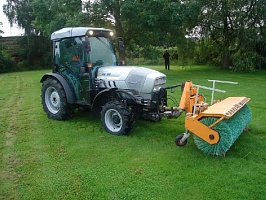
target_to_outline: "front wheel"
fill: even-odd
[[[67,100],[65,92],[61,84],[58,80],[51,78],[47,78],[43,83],[41,91],[43,109],[46,113],[49,118],[57,120],[65,120],[69,118],[73,115],[75,108],[73,105],[67,103]]]
[[[187,139],[186,139],[183,141],[182,142],[183,134],[179,135],[175,138],[175,141],[176,145],[182,147],[186,145],[187,143]]]
[[[116,135],[123,135],[127,134],[132,130],[133,126],[133,119],[131,111],[125,106],[119,102],[117,101],[110,101],[112,102],[107,102],[103,107],[101,113],[101,118],[102,124],[106,131],[111,134]]]

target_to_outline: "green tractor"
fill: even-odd
[[[94,116],[100,116],[103,126],[107,132],[117,135],[127,134],[132,130],[134,119],[140,117],[155,121],[160,121],[161,117],[166,115],[164,109],[167,105],[167,93],[165,88],[166,78],[164,74],[154,70],[141,67],[127,66],[118,66],[125,61],[118,62],[113,44],[114,39],[113,33],[110,29],[83,27],[77,27],[73,28],[64,28],[55,32],[50,36],[53,43],[53,61],[54,63],[52,72],[44,75],[41,79],[42,86],[41,93],[43,109],[49,118],[57,120],[67,120],[72,116],[76,108],[80,108],[84,107],[89,108]],[[123,41],[119,40],[119,51],[123,51]],[[173,111],[170,115],[168,111],[167,116],[178,114]]]

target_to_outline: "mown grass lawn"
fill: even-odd
[[[207,79],[215,79],[239,82],[239,85],[217,84],[217,88],[227,90],[225,94],[219,93],[215,94],[216,99],[232,96],[246,96],[251,98],[249,105],[254,116],[250,125],[251,130],[242,134],[224,157],[215,157],[206,155],[196,148],[193,141],[193,137],[190,137],[186,146],[182,148],[176,146],[173,141],[177,135],[184,132],[184,114],[177,119],[168,120],[164,119],[158,123],[140,120],[136,121],[132,133],[128,136],[117,137],[106,133],[101,125],[100,120],[91,117],[89,112],[76,112],[74,117],[68,121],[55,121],[47,118],[42,109],[40,95],[41,85],[39,81],[43,74],[51,70],[0,74],[0,195],[0,199],[128,199],[146,200],[151,199],[197,199],[265,199],[266,195],[265,185],[266,181],[266,103],[266,71],[260,71],[253,73],[234,73],[203,66],[182,67],[172,66],[170,71],[165,71],[163,66],[148,66],[167,74],[168,80],[167,85],[180,83],[187,80],[191,80],[196,84],[211,86]],[[200,90],[210,100],[210,91]],[[176,89],[175,97],[180,98],[180,90]]]

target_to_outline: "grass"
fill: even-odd
[[[184,131],[184,114],[177,119],[168,120],[164,119],[159,123],[137,120],[131,135],[118,137],[107,134],[102,127],[99,119],[92,118],[88,112],[77,112],[71,120],[62,122],[48,119],[42,109],[40,97],[40,77],[49,70],[2,74],[0,76],[0,169],[0,199],[7,199],[144,199],[190,199],[264,199],[266,195],[265,185],[266,179],[265,165],[266,161],[265,151],[266,137],[265,109],[266,95],[266,70],[253,73],[234,73],[203,66],[195,66],[183,68],[175,66],[169,71],[165,71],[163,66],[148,66],[166,74],[168,78],[167,85],[180,83],[189,79],[196,84],[211,86],[207,79],[215,79],[239,82],[239,85],[217,84],[217,88],[227,90],[225,94],[219,93],[215,94],[216,99],[231,96],[246,96],[251,98],[249,105],[253,114],[253,119],[250,125],[251,130],[242,134],[224,157],[216,157],[205,155],[195,147],[192,136],[184,148],[177,147],[174,143],[174,138]],[[202,90],[200,91],[207,96],[207,101],[210,100],[210,91]],[[178,88],[175,96],[180,99],[180,93]]]

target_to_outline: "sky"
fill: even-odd
[[[7,3],[6,2],[5,0],[0,0],[0,23],[1,21],[3,25],[1,26],[0,27],[1,30],[5,32],[6,33],[0,35],[4,37],[11,36],[18,36],[23,34],[23,30],[19,28],[18,28],[16,24],[14,24],[12,28],[11,28],[7,18],[3,12],[3,4]]]

